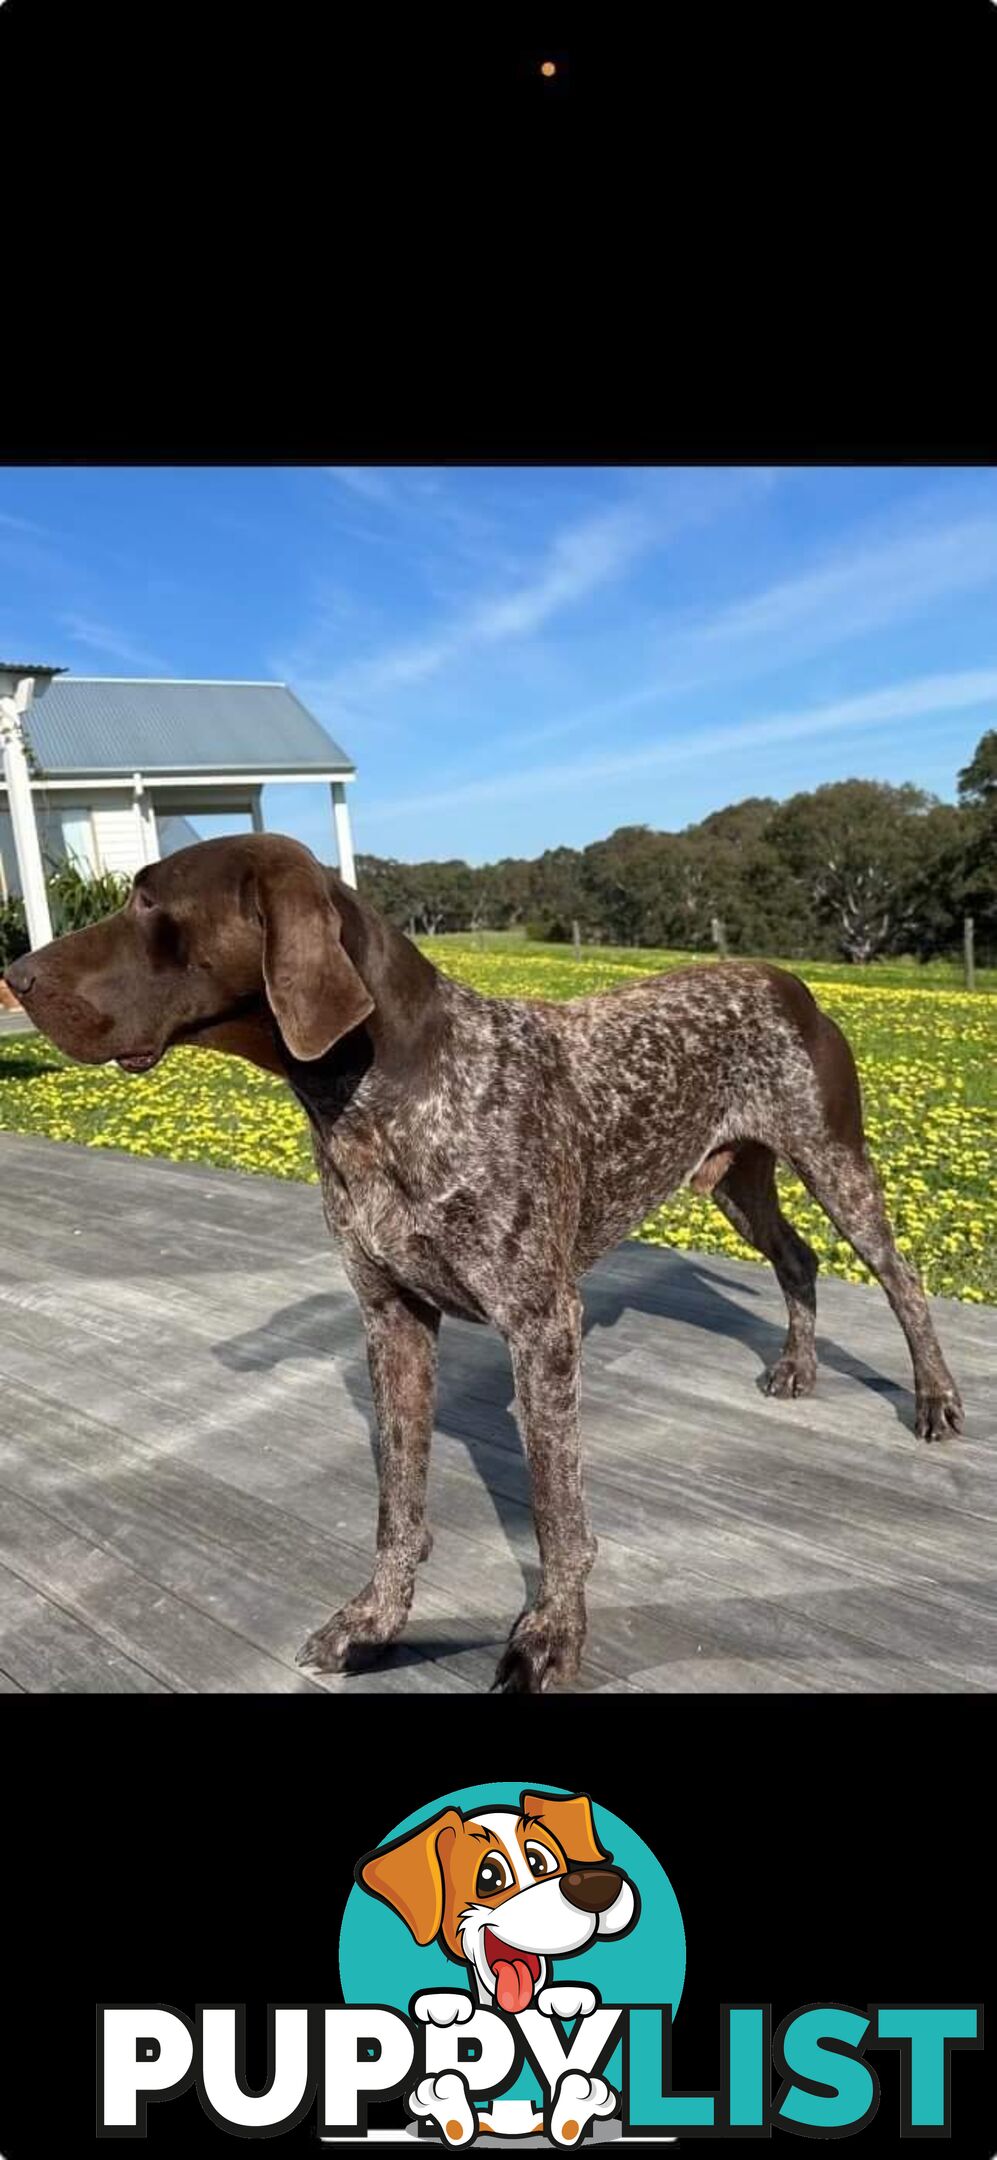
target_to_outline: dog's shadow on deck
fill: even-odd
[[[522,1551],[530,1504],[529,1477],[513,1413],[513,1383],[507,1346],[493,1329],[448,1321],[441,1332],[435,1430],[461,1442],[489,1493],[504,1534],[527,1579],[527,1598],[533,1596],[537,1572],[534,1556]],[[742,1277],[726,1276],[686,1255],[633,1244],[624,1248],[625,1270],[595,1269],[584,1283],[584,1334],[611,1334],[628,1312],[666,1321],[670,1317],[705,1333],[741,1342],[757,1360],[756,1388],[763,1391],[765,1374],[782,1351],[786,1329],[724,1293],[729,1290],[756,1298],[761,1294]],[[366,1421],[372,1453],[376,1461],[377,1437],[359,1308],[351,1291],[312,1294],[276,1312],[267,1323],[214,1346],[213,1355],[232,1371],[271,1370],[286,1359],[334,1357],[349,1396]],[[901,1423],[912,1423],[913,1395],[818,1333],[818,1363],[891,1400]]]

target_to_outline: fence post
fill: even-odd
[[[572,919],[572,940],[574,952],[576,959],[580,956],[581,945],[580,926],[578,919]]]
[[[975,989],[974,923],[974,918],[968,914],[964,919],[964,972],[966,989],[971,991]]]
[[[725,926],[720,916],[714,915],[711,920],[711,931],[712,939],[721,960],[726,960],[728,956],[728,950]]]

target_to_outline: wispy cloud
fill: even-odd
[[[151,652],[128,635],[104,622],[76,613],[65,613],[60,618],[61,624],[72,642],[107,658],[144,669],[165,668],[166,664],[161,655]]]
[[[506,768],[491,777],[420,795],[365,807],[365,823],[371,825],[403,815],[532,797],[545,788],[558,795],[572,789],[774,744],[861,730],[987,705],[997,698],[997,667],[917,678],[819,706],[769,715],[734,725],[700,729],[643,745],[636,750],[526,768],[510,774]]]
[[[440,629],[348,667],[326,681],[325,691],[346,701],[364,700],[426,679],[477,648],[485,648],[535,633],[558,613],[577,605],[623,573],[653,537],[653,522],[642,508],[627,504],[587,518],[555,537],[532,575],[511,590],[476,598]]]
[[[0,526],[10,530],[41,538],[47,538],[51,537],[47,528],[33,521],[14,514],[0,511]]]
[[[505,748],[565,738],[734,678],[738,681],[832,650],[863,634],[914,618],[937,601],[997,584],[997,518],[979,516],[927,531],[835,552],[797,576],[768,585],[694,623],[658,624],[663,661],[654,679],[601,702],[586,706],[545,724],[502,736]]]
[[[447,546],[449,561],[436,585],[453,598],[455,565],[473,564],[476,590],[462,595],[436,623],[417,636],[330,671],[321,666],[322,639],[312,624],[285,670],[309,692],[367,720],[377,699],[423,682],[471,655],[539,632],[561,612],[578,605],[625,574],[642,555],[667,546],[689,528],[716,518],[733,504],[774,486],[778,476],[769,469],[745,468],[694,470],[636,469],[623,477],[626,492],[618,503],[578,515],[551,538],[531,565],[524,565],[520,531],[514,556],[502,529],[500,488],[493,491],[487,511],[458,499],[440,474],[424,468],[393,469],[390,477],[377,468],[325,468],[347,488],[391,512],[384,529],[411,551],[417,534],[424,569],[431,549]],[[581,472],[579,479],[591,491],[594,476]]]
[[[956,590],[968,591],[997,581],[997,517],[977,517],[880,544],[848,549],[795,578],[784,580],[721,611],[692,635],[707,645],[760,643],[769,646],[804,635],[810,648],[838,641],[911,614]]]
[[[395,498],[395,491],[387,475],[378,468],[349,466],[343,467],[329,466],[325,468],[329,476],[349,491],[368,501],[378,503],[391,503]]]

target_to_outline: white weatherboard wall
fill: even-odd
[[[92,816],[99,862],[103,870],[131,876],[144,864],[146,858],[140,823],[130,795],[109,806],[93,808]]]

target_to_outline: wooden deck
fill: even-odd
[[[435,1538],[404,1641],[381,1671],[320,1681],[295,1669],[295,1648],[369,1573],[375,1511],[370,1400],[358,1310],[325,1229],[316,1189],[0,1134],[0,1691],[480,1691],[490,1684],[501,1642],[537,1576],[525,1470],[513,1421],[507,1352],[495,1333],[445,1321],[430,1500]],[[758,1383],[783,1334],[782,1301],[768,1269],[629,1244],[588,1277],[583,1411],[589,1497],[601,1551],[590,1584],[591,1638],[580,1685],[587,1691],[959,1691],[997,1686],[997,1315],[990,1309],[937,1301],[940,1334],[967,1401],[967,1438],[930,1447],[914,1439],[906,1346],[881,1293],[827,1280],[820,1287],[818,1395],[806,1404],[768,1402]]]

